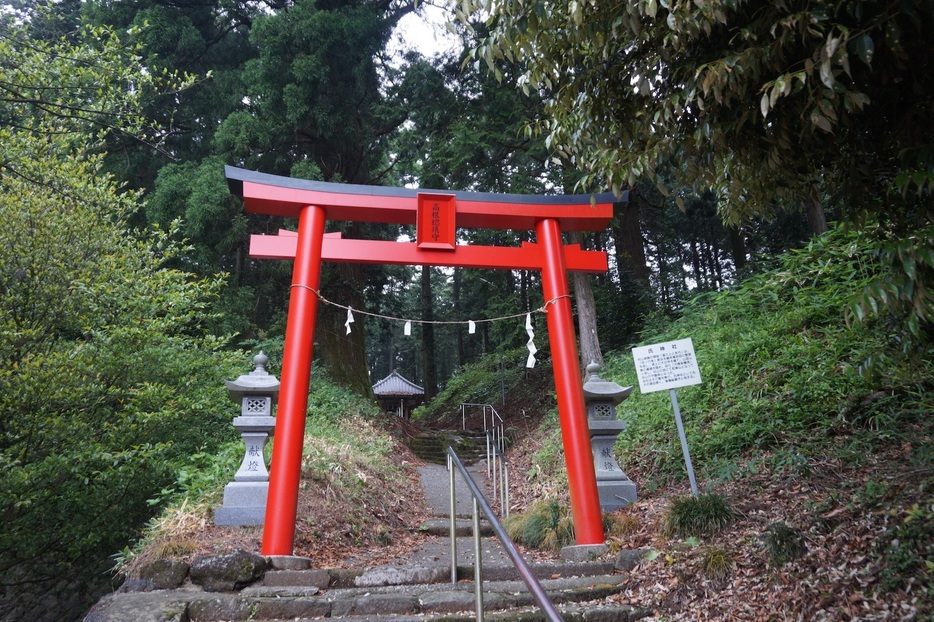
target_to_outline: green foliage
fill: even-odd
[[[158,171],[167,164],[193,162],[218,153],[213,137],[220,123],[233,111],[243,106],[244,89],[240,69],[245,61],[256,54],[248,40],[248,26],[255,16],[264,12],[264,7],[247,0],[169,3],[158,0],[142,0],[130,3],[101,0],[88,0],[79,2],[82,21],[97,26],[105,25],[115,31],[128,33],[134,50],[147,67],[150,74],[157,76],[165,72],[180,71],[198,78],[188,89],[174,93],[159,93],[142,99],[144,115],[166,131],[160,133],[157,147],[124,137],[111,137],[108,141],[107,169],[136,189],[153,189]],[[56,14],[71,2],[55,2]]]
[[[722,530],[732,522],[734,516],[733,511],[729,504],[722,496],[712,493],[703,493],[696,496],[679,496],[672,499],[669,506],[664,512],[660,526],[662,534],[668,538],[685,538],[712,535]]]
[[[753,448],[778,448],[788,472],[807,469],[808,445],[843,429],[852,432],[872,429],[875,440],[895,435],[930,406],[926,390],[931,369],[930,355],[923,350],[904,351],[899,343],[910,337],[897,331],[899,317],[885,313],[847,325],[844,312],[868,285],[887,273],[874,247],[858,231],[838,229],[783,257],[773,270],[751,276],[732,290],[700,296],[686,306],[682,317],[672,322],[660,316],[642,336],[646,343],[692,337],[704,384],[678,390],[692,457],[699,469],[714,473]],[[620,408],[629,427],[619,441],[630,460],[649,463],[659,475],[683,477],[683,462],[673,429],[670,402],[665,392],[634,396]],[[626,386],[638,384],[629,352],[608,356],[604,376]]]
[[[385,45],[395,21],[392,8],[371,3],[358,4],[346,2],[326,4],[302,1],[293,3],[286,9],[254,16],[250,29],[250,41],[259,55],[245,62],[240,76],[249,102],[223,120],[217,131],[215,144],[221,151],[251,167],[286,175],[296,162],[308,160],[316,166],[326,181],[369,183],[382,167],[384,135],[404,120],[405,115],[382,101],[376,58]]]
[[[237,354],[224,351],[225,340],[205,334],[203,327],[219,289],[218,279],[196,280],[188,273],[165,266],[184,251],[170,240],[174,229],[131,233],[126,221],[139,206],[137,195],[124,192],[102,172],[101,156],[93,154],[105,130],[141,134],[148,125],[138,114],[139,101],[154,83],[112,31],[90,30],[88,44],[29,42],[24,28],[2,24],[0,83],[25,93],[30,102],[4,98],[0,134],[5,156],[0,172],[0,402],[0,462],[6,475],[0,482],[0,508],[5,526],[0,535],[0,563],[5,585],[72,578],[93,581],[109,554],[123,546],[154,511],[149,502],[171,484],[191,454],[212,450],[232,435],[223,380],[235,375]]]
[[[99,146],[100,140],[114,133],[140,140],[158,141],[163,129],[151,123],[141,112],[142,103],[157,94],[175,93],[189,86],[192,81],[173,72],[141,72],[137,47],[125,43],[113,30],[102,27],[86,27],[73,35],[74,44],[63,40],[34,38],[30,29],[17,22],[9,14],[0,17],[0,56],[6,60],[1,70],[3,96],[0,100],[0,128],[6,133],[36,137],[45,135],[67,150],[85,151]],[[10,149],[3,163],[8,170],[16,171],[29,149],[28,144],[4,135],[5,152]],[[32,155],[39,160],[45,152],[38,150]]]
[[[502,395],[502,386],[519,387],[524,370],[513,364],[503,366],[503,361],[525,360],[520,351],[511,351],[499,356],[488,356],[458,368],[435,399],[429,403],[416,409],[413,413],[413,418],[417,420],[434,420],[440,417],[452,415],[452,409],[458,408],[461,403],[473,403],[478,404],[499,403]]]
[[[197,253],[191,256],[199,267],[214,269],[220,266],[220,258],[238,247],[247,235],[246,216],[240,203],[229,192],[224,174],[224,163],[220,158],[210,157],[199,163],[170,164],[160,169],[156,182],[155,190],[148,198],[146,206],[148,221],[164,227],[178,218],[182,221],[182,232],[185,238],[198,241]]]
[[[313,370],[309,390],[309,396],[307,416],[309,429],[319,436],[326,436],[325,431],[333,431],[340,436],[345,420],[360,418],[366,419],[376,417],[379,413],[379,409],[375,403],[334,383],[323,368],[318,367]]]
[[[726,201],[729,215],[737,219],[770,212],[778,195],[798,206],[821,181],[829,181],[826,193],[842,211],[870,210],[874,214],[911,219],[911,211],[930,197],[932,174],[931,74],[917,69],[930,63],[931,5],[922,3],[900,3],[887,0],[748,3],[717,0],[702,2],[644,1],[590,5],[578,2],[473,2],[457,4],[457,16],[466,26],[490,29],[468,58],[498,74],[515,62],[525,69],[518,83],[525,92],[545,92],[549,113],[533,130],[544,134],[548,145],[588,172],[583,183],[620,189],[643,179],[659,183],[668,166],[698,193],[711,188]]]
[[[303,457],[303,476],[306,481],[319,481],[356,511],[360,508],[359,516],[347,517],[349,523],[367,520],[364,510],[371,498],[370,489],[380,481],[390,480],[397,475],[398,467],[392,457],[395,446],[391,437],[375,425],[374,415],[379,413],[372,403],[334,384],[323,371],[316,369],[311,380]],[[183,556],[192,536],[184,528],[191,515],[197,516],[196,522],[204,521],[221,502],[224,488],[231,480],[243,458],[244,445],[240,438],[225,441],[210,450],[195,453],[179,464],[170,483],[147,502],[162,509],[160,513],[149,520],[137,541],[113,556],[115,572],[126,571],[134,561],[142,558]],[[261,346],[270,353],[269,372],[277,375],[276,363],[281,361],[281,340],[274,340]],[[267,464],[271,457],[273,440],[266,447]],[[229,420],[224,420],[223,429],[230,429]]]
[[[878,560],[884,564],[880,589],[886,590],[903,588],[909,581],[918,581],[928,590],[934,589],[934,537],[932,537],[931,525],[934,520],[934,502],[930,500],[922,504],[916,504],[904,511],[897,510],[891,511],[892,526],[881,535],[873,548]]]
[[[804,539],[800,531],[783,522],[775,522],[768,527],[764,540],[766,551],[768,555],[770,565],[777,567],[799,558],[806,553],[806,547]]]
[[[479,191],[533,194],[549,194],[564,184],[567,173],[559,166],[547,166],[547,151],[541,138],[528,140],[521,137],[524,124],[541,114],[543,104],[540,98],[523,96],[515,87],[520,72],[518,67],[510,67],[497,79],[488,72],[478,71],[472,66],[463,66],[459,57],[450,56],[429,62],[421,57],[411,59],[397,88],[400,94],[413,104],[409,117],[410,123],[403,127],[394,143],[404,181],[429,188],[474,189]]]
[[[904,343],[903,351],[907,352],[919,347],[927,347],[934,323],[934,292],[929,285],[934,281],[934,224],[923,228],[917,228],[908,233],[889,228],[880,228],[875,234],[867,233],[862,239],[865,253],[880,266],[878,274],[865,285],[862,291],[850,301],[848,319],[862,322],[875,318],[893,318],[898,325],[899,337]],[[873,367],[872,361],[867,361],[867,368]]]

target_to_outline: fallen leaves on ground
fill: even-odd
[[[931,503],[930,471],[913,469],[895,447],[886,448],[855,466],[829,456],[800,465],[797,469],[761,470],[755,468],[714,487],[713,491],[729,499],[737,517],[726,530],[704,539],[666,541],[657,527],[673,493],[687,494],[688,490],[642,492],[639,502],[619,512],[634,517],[635,530],[611,543],[616,547],[654,551],[633,570],[625,590],[611,600],[652,610],[654,620],[862,620],[928,620],[934,613],[930,567],[924,584],[913,578],[897,588],[885,585],[885,534],[895,521],[902,521],[913,504]],[[765,540],[770,525],[783,521],[803,536],[806,551],[797,559],[775,566],[770,565]],[[731,563],[725,579],[712,578],[704,569],[704,556],[713,546],[725,550]],[[767,464],[767,455],[750,464]],[[928,536],[927,551],[931,550],[932,529]]]

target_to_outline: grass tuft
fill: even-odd
[[[634,515],[618,512],[612,512],[614,513],[604,514],[603,521],[604,530],[607,536],[613,538],[623,538],[635,532],[639,526],[639,521]]]
[[[535,503],[525,512],[511,514],[504,523],[508,535],[514,542],[531,548],[556,551],[574,543],[574,533],[573,522],[565,507],[554,500]]]
[[[806,552],[806,548],[803,536],[799,531],[783,522],[776,522],[769,526],[764,539],[770,565],[777,567],[801,557]]]
[[[701,567],[704,574],[709,578],[717,580],[722,580],[728,577],[732,571],[734,562],[728,551],[721,547],[717,546],[706,547],[703,553],[701,560]]]
[[[705,536],[719,532],[731,523],[733,519],[733,511],[729,504],[722,496],[712,493],[705,493],[697,496],[681,496],[673,498],[670,505],[663,515],[661,523],[661,533],[668,538],[681,538]]]

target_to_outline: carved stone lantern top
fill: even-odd
[[[253,358],[254,370],[248,374],[243,374],[233,381],[225,381],[230,398],[237,403],[241,403],[246,395],[263,395],[271,397],[273,403],[276,402],[280,387],[280,383],[278,379],[266,371],[265,367],[269,359],[262,351]]]
[[[589,377],[583,386],[583,390],[585,401],[589,402],[594,401],[612,401],[614,407],[629,397],[633,389],[632,385],[628,387],[623,387],[616,383],[602,379],[599,375],[600,365],[595,362],[591,362],[587,367]]]

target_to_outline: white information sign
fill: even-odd
[[[694,351],[692,340],[688,338],[680,340],[637,347],[632,349],[641,393],[647,393],[693,385],[702,383]]]

